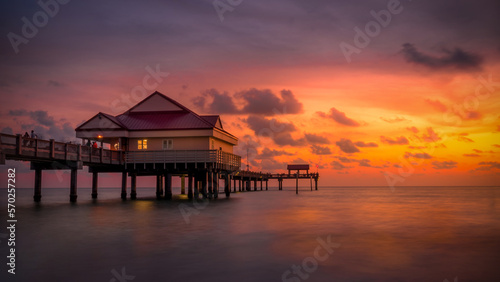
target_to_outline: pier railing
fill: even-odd
[[[153,151],[141,151],[125,152],[117,150],[111,150],[100,148],[95,148],[78,144],[65,143],[52,140],[45,140],[33,138],[26,138],[20,135],[12,135],[0,133],[0,149],[2,160],[9,159],[31,161],[49,161],[53,160],[62,161],[82,161],[85,165],[90,163],[119,165],[126,164],[146,164],[150,163],[157,164],[209,164],[218,169],[234,171],[239,170],[241,163],[241,158],[240,156],[218,150],[175,150]]]
[[[139,151],[127,152],[125,156],[125,164],[146,164],[150,163],[157,164],[175,164],[173,165],[182,164],[209,164],[213,165],[217,168],[225,170],[238,170],[241,165],[241,157],[237,155],[221,151],[222,150],[164,150],[160,151]]]
[[[124,162],[123,152],[119,151],[100,148],[94,148],[87,146],[83,146],[79,144],[75,144],[32,138],[26,138],[21,135],[12,135],[0,133],[0,146],[2,158],[31,161],[45,161],[49,160],[68,161],[81,161],[85,163],[96,163],[120,165]]]

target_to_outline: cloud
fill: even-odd
[[[434,169],[451,169],[456,168],[458,163],[454,161],[433,161],[432,164]]]
[[[442,139],[442,138],[437,135],[431,127],[428,127],[427,130],[427,134],[423,134],[422,137],[423,141],[426,142],[436,142]]]
[[[483,151],[482,150],[474,149],[473,150],[474,152],[479,153],[483,153]],[[495,146],[494,144],[493,146]],[[500,146],[499,145],[499,147],[500,147]]]
[[[255,164],[253,165],[265,171],[270,171],[274,170],[285,169],[286,168],[286,164],[282,162],[274,160],[275,159],[263,159],[259,164]]]
[[[407,127],[406,129],[414,133],[418,133],[420,131],[414,126],[412,127]]]
[[[348,167],[337,161],[333,161],[329,164],[331,165],[332,169],[337,170],[342,170],[350,168],[351,167]]]
[[[61,83],[53,80],[50,80],[46,83],[50,86],[56,87],[60,87],[65,86]]]
[[[467,71],[475,71],[480,70],[483,62],[483,58],[476,54],[465,51],[460,48],[456,48],[453,50],[443,48],[440,52],[444,54],[439,57],[428,55],[421,52],[412,44],[406,42],[403,46],[402,52],[407,62],[421,65],[434,70],[453,69]]]
[[[14,133],[13,134],[13,129],[10,127],[4,127],[3,129],[2,127],[1,133],[8,134],[9,134],[13,135]]]
[[[10,110],[9,113],[10,116],[24,116],[28,115],[28,111],[27,111],[23,109],[18,109],[20,110]]]
[[[202,91],[201,95],[192,99],[193,104],[204,111],[216,114],[247,114],[268,116],[290,114],[299,114],[303,112],[303,105],[290,90],[282,89],[278,95],[267,89],[259,89],[253,88],[235,93],[231,96],[228,92],[221,92],[213,88]],[[243,103],[243,107],[239,108],[235,105]]]
[[[445,112],[447,111],[447,107],[441,102],[437,100],[425,99],[425,102],[435,109],[440,112]]]
[[[337,122],[338,123],[343,125],[355,127],[360,126],[360,124],[354,120],[350,118],[348,118],[344,112],[340,112],[340,111],[332,107],[330,110],[329,114],[327,114],[323,112],[317,112],[317,114],[321,117],[326,118],[330,118]]]
[[[491,146],[498,148],[500,148],[500,145],[498,144],[494,144]]]
[[[334,157],[338,159],[343,163],[351,163],[352,161],[352,160],[346,157],[340,156],[338,156]]]
[[[283,150],[276,150],[274,149],[272,150],[268,148],[264,148],[260,154],[256,156],[256,159],[271,159],[277,156],[284,156],[282,155],[290,156],[294,154],[290,153],[289,153]]]
[[[235,114],[239,112],[231,96],[226,92],[220,93],[214,88],[203,91],[202,94],[204,96],[194,98],[193,103],[194,101],[195,105],[204,107],[206,102],[205,97],[211,97],[212,101],[207,107],[207,111],[211,113],[222,114]]]
[[[403,136],[397,137],[396,139],[392,139],[384,136],[381,136],[381,142],[382,142],[389,145],[405,145],[409,144],[409,142],[407,138]]]
[[[305,133],[305,138],[307,141],[308,142],[312,144],[328,144],[330,143],[328,139],[325,137],[315,134]]]
[[[475,141],[467,137],[463,136],[459,136],[457,139],[457,140],[462,142],[471,143],[475,142]]]
[[[406,121],[407,121],[409,120],[403,117],[396,117],[390,118],[380,117],[380,119],[386,122],[391,123],[396,123]]]
[[[25,121],[21,122],[21,129],[24,131],[29,131],[34,130],[38,137],[38,138],[49,139],[54,139],[57,141],[67,142],[68,141],[75,140],[75,134],[74,127],[68,122],[57,122],[53,117],[49,115],[47,111],[43,111],[39,110],[35,111],[29,111],[22,109],[18,110],[13,110],[9,111],[9,116],[20,117],[28,117],[31,122]]]
[[[366,143],[361,141],[356,141],[358,142],[354,142],[354,145],[358,147],[378,147],[378,144],[374,143],[375,142],[370,142]]]
[[[334,156],[341,162],[338,164],[345,163],[356,163],[359,165],[357,166],[366,167],[379,168],[381,167],[371,165],[370,160],[366,159],[362,159],[348,158],[341,156]]]
[[[500,163],[498,162],[482,162],[478,163],[479,167],[475,170],[479,170],[488,171],[494,169],[500,169]]]
[[[34,111],[30,112],[30,117],[35,121],[41,124],[42,125],[47,126],[49,127],[54,126],[55,122],[53,117],[49,116],[47,112],[45,111]]]
[[[250,115],[245,121],[254,132],[257,136],[264,137],[268,137],[272,139],[275,144],[285,146],[285,145],[296,146],[301,146],[305,144],[305,138],[298,139],[294,139],[291,134],[296,131],[295,125],[291,123],[283,122],[279,121],[274,118],[270,119],[254,115]]]
[[[411,158],[409,157],[420,159],[429,159],[433,158],[432,156],[427,153],[417,153],[413,154],[409,152],[405,152],[404,158]]]
[[[348,153],[356,153],[361,151],[356,147],[352,141],[348,139],[342,138],[342,139],[338,141],[335,143],[343,152]]]
[[[332,153],[329,147],[325,146],[313,145],[311,147],[311,151],[313,154],[320,155],[328,155]]]
[[[463,156],[468,157],[480,157],[480,155],[478,154],[463,154]]]

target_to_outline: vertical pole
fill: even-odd
[[[50,139],[50,158],[53,158],[51,159],[55,158],[55,141],[54,139]]]
[[[188,198],[191,199],[193,198],[193,176],[192,172],[189,172],[188,175]]]
[[[262,192],[263,188],[263,181],[261,177],[260,182],[260,189]]]
[[[315,179],[315,190],[318,190],[318,176],[316,176]]]
[[[95,170],[92,174],[92,191],[91,195],[93,199],[97,199],[98,195],[98,172],[95,172]]]
[[[132,199],[136,199],[137,197],[137,191],[136,193],[137,187],[137,175],[135,172],[131,174],[131,191],[130,198]]]
[[[22,153],[22,138],[23,138],[21,134],[17,134],[16,137],[16,153],[17,155],[21,155]]]
[[[298,183],[299,175],[299,171],[297,171],[296,176],[296,194],[298,194]]]
[[[254,191],[257,191],[257,179],[254,179],[253,183],[254,181]]]
[[[242,192],[242,184],[241,177],[238,181],[238,186],[239,192]]]
[[[124,171],[122,173],[122,184],[121,197],[124,201],[126,199],[127,193],[126,189],[127,187],[127,173],[128,172]]]
[[[310,177],[310,183],[311,191],[313,191],[312,177],[311,175]]]
[[[76,202],[77,196],[77,171],[79,171],[75,168],[71,168],[71,173],[70,192],[70,202]]]
[[[172,176],[170,173],[166,173],[168,174],[165,174],[165,199],[167,200],[171,200],[172,198]]]
[[[214,198],[218,198],[219,188],[219,174],[215,171],[213,171],[213,188]]]
[[[202,173],[201,185],[202,191],[201,191],[203,198],[207,198],[207,185],[208,171],[204,170]]]
[[[36,202],[40,202],[41,200],[41,192],[42,174],[42,169],[36,168],[35,171],[35,176],[34,195],[34,201]]]
[[[185,176],[183,173],[181,176],[181,194],[183,195],[187,194],[185,192]]]
[[[199,178],[199,174],[198,172],[195,176],[194,183],[194,188],[193,186],[194,190],[194,199],[198,199],[199,197],[199,187],[200,183]]]
[[[266,192],[268,189],[268,180],[266,179],[265,183],[266,181]]]
[[[156,195],[157,199],[160,199],[162,195],[162,182],[161,175],[159,174],[157,175],[156,176]]]
[[[232,175],[230,174],[226,174],[225,177],[225,191],[227,199],[229,197],[230,197],[231,190],[231,186],[232,178],[231,180]],[[236,192],[236,188],[234,186],[234,192]]]
[[[214,175],[211,169],[210,171],[209,169],[208,174],[208,198],[211,199],[212,199],[213,193],[213,185],[214,184],[213,175]]]

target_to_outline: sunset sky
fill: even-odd
[[[5,133],[17,134],[34,129],[43,139],[75,140],[74,128],[100,111],[116,116],[155,91],[159,91],[201,114],[221,114],[224,128],[240,139],[236,150],[245,166],[248,146],[251,171],[283,171],[288,163],[308,163],[321,174],[320,185],[388,185],[498,185],[500,179],[500,1],[396,1],[298,0],[258,1],[240,0],[192,1],[95,1],[41,0],[48,5],[43,7],[35,1],[9,1],[0,11],[2,39],[0,43],[0,129]],[[20,182],[29,188],[34,181],[28,165],[8,163],[29,174]],[[46,187],[68,186],[68,182],[60,183],[55,175],[48,175],[43,182]],[[81,186],[90,186],[90,178],[80,171]]]

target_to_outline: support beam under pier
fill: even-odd
[[[127,174],[126,172],[122,172],[122,182],[121,197],[124,201],[125,200],[127,196],[127,190],[126,192],[127,184]]]
[[[137,175],[136,173],[132,173],[131,176],[131,191],[130,198],[132,199],[136,199],[137,197],[137,191],[136,193],[137,187]]]
[[[91,196],[93,199],[97,199],[98,195],[98,172],[94,172],[96,171],[92,172],[92,191]]]
[[[193,198],[193,175],[190,171],[188,174],[188,198],[191,199]]]
[[[165,199],[167,200],[171,200],[172,198],[172,174],[168,173],[166,174],[165,175]]]
[[[41,200],[41,192],[42,174],[42,169],[35,169],[35,180],[34,191],[34,195],[33,197],[35,202],[40,202]]]
[[[78,170],[75,168],[71,168],[71,172],[70,191],[70,202],[76,202],[77,198],[77,174]]]

